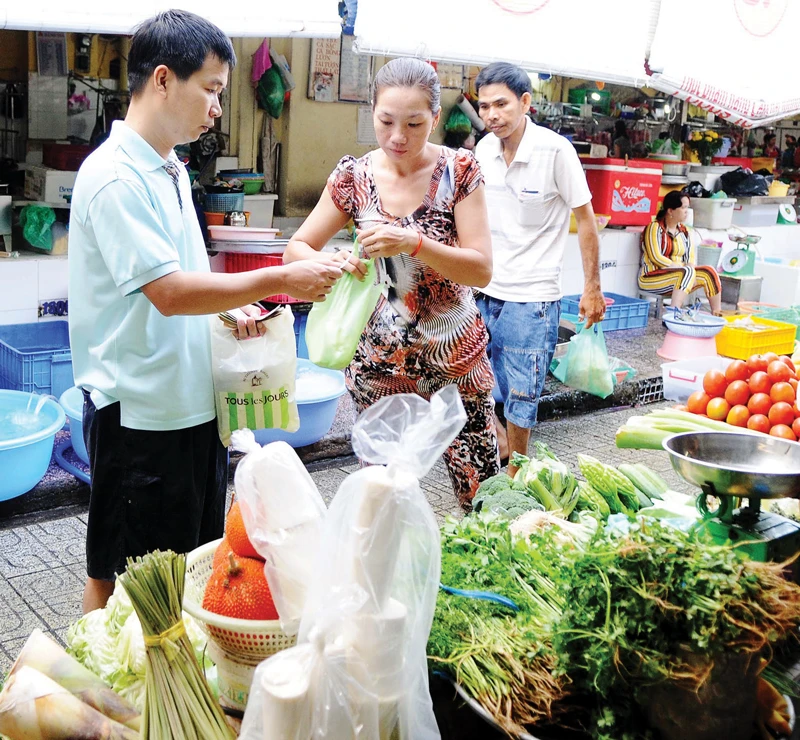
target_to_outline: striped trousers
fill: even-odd
[[[647,272],[643,269],[640,273],[638,281],[639,287],[643,290],[660,294],[667,294],[678,288],[688,294],[698,287],[702,287],[707,297],[718,295],[721,291],[721,285],[719,277],[715,269],[710,266],[675,265],[675,267],[665,268]]]

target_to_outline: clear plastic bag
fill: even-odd
[[[307,588],[313,579],[314,568],[321,542],[326,507],[313,480],[292,447],[282,440],[261,447],[248,429],[233,432],[232,443],[235,449],[246,453],[236,468],[234,483],[246,530],[254,547],[265,560],[265,574],[284,632],[296,635],[304,608]]]
[[[291,310],[285,307],[280,314],[269,320],[267,333],[262,336],[243,340],[236,339],[228,328],[215,316],[211,318],[212,369],[219,436],[225,447],[229,446],[231,434],[236,429],[261,429],[278,428],[292,433],[299,428],[299,417],[295,398],[296,344]]]
[[[466,416],[457,388],[451,385],[434,395],[429,403],[417,395],[398,395],[383,399],[362,414],[354,426],[352,439],[355,452],[368,466],[349,476],[340,487],[326,516],[322,541],[300,628],[298,645],[264,661],[256,670],[240,735],[241,740],[436,740],[439,736],[429,693],[426,647],[434,612],[440,575],[440,537],[437,523],[419,482],[464,426]]]
[[[595,324],[588,328],[583,328],[571,338],[566,354],[553,370],[553,375],[567,386],[604,398],[612,394],[614,387],[614,378],[612,374],[604,336],[600,324]]]
[[[335,284],[325,301],[314,304],[308,316],[305,332],[305,337],[310,359],[313,363],[326,368],[341,370],[347,367],[355,355],[361,336],[378,302],[382,290],[374,260],[366,259],[367,272],[363,282],[346,271]],[[358,253],[357,241],[354,249]]]

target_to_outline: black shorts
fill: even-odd
[[[127,558],[139,556],[156,549],[187,553],[197,547],[222,536],[227,486],[227,452],[220,441],[215,420],[194,427],[171,431],[147,431],[124,428],[120,424],[120,406],[117,402],[98,411],[84,390],[83,430],[91,467],[91,487],[86,547],[88,576],[96,579],[111,580],[125,569]]]

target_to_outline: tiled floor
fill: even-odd
[[[85,575],[84,550],[86,514],[24,525],[0,531],[0,672],[5,672],[32,630],[37,626],[63,642],[68,625],[80,616],[82,589]],[[546,442],[573,470],[577,471],[577,452],[586,452],[606,462],[643,461],[662,473],[675,490],[688,490],[686,485],[672,472],[668,458],[663,452],[619,450],[614,446],[614,433],[627,417],[643,410],[627,409],[541,423],[533,436]],[[444,464],[439,462],[421,483],[439,522],[449,513],[461,516]],[[312,471],[312,475],[324,499],[329,503],[342,481],[360,466],[354,459],[326,463]]]

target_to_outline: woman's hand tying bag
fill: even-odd
[[[390,257],[405,253],[410,254],[417,248],[420,233],[412,229],[393,226],[386,224],[380,224],[369,228],[357,231],[358,239],[365,257],[372,258]]]

